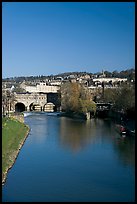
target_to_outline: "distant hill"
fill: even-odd
[[[47,75],[31,76],[26,77],[24,76],[16,77],[6,78],[2,79],[3,83],[4,81],[8,82],[6,81],[13,82],[21,82],[25,80],[26,81],[30,81],[39,80],[41,81],[47,79],[51,79],[55,78],[60,77],[64,78],[70,75],[81,76],[88,74],[91,75],[98,75],[98,76],[102,74],[101,72],[93,73],[95,74],[87,72],[83,71],[85,72],[67,72],[61,73],[54,75],[49,75],[45,76]],[[104,71],[105,76],[108,77],[126,78],[129,80],[133,79],[134,81],[135,79],[135,69],[133,68],[125,70],[119,72],[115,70],[116,71],[111,72],[107,71]]]

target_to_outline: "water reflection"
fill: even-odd
[[[46,117],[44,119],[43,115],[33,115],[35,114],[31,115],[25,118],[25,123],[27,123],[28,124],[30,128],[30,132],[29,135],[31,138],[31,143],[32,141],[33,139],[33,142],[37,143],[41,143],[42,144],[46,139],[48,135],[48,121]],[[33,137],[30,136],[33,135]]]
[[[98,129],[96,133],[96,137],[102,136],[102,140],[100,141],[106,140],[106,142],[109,142],[113,144],[113,147],[115,152],[117,156],[117,158],[122,164],[127,165],[132,165],[134,168],[135,164],[135,138],[133,137],[128,137],[128,136],[125,138],[121,137],[119,133],[118,134],[115,127],[115,123],[108,119],[109,120],[103,120],[97,119],[96,121],[97,129]],[[99,133],[100,131],[100,134],[97,134],[97,132]]]
[[[65,147],[75,153],[77,153],[88,146],[89,145],[96,143],[101,144],[106,144],[106,142],[109,146],[111,145],[115,152],[117,156],[117,159],[125,165],[130,165],[134,166],[135,164],[135,143],[134,138],[123,138],[116,132],[115,125],[111,120],[94,119],[87,121],[74,120],[72,119],[62,117],[60,120],[60,134],[59,132],[60,138],[60,143],[64,149]]]
[[[85,121],[75,120],[63,117],[52,117],[44,114],[42,115],[29,116],[25,118],[26,122],[32,129],[31,134],[27,139],[15,164],[9,173],[7,181],[3,188],[3,201],[6,202],[28,202],[64,202],[62,201],[71,202],[96,202],[100,201],[105,202],[119,202],[130,202],[134,201],[135,194],[134,191],[135,187],[134,186],[134,169],[130,167],[134,165],[135,158],[134,153],[135,149],[134,140],[129,140],[132,138],[121,138],[119,134],[115,131],[115,127],[113,122],[109,120],[95,119]]]
[[[120,162],[121,162],[125,165],[132,165],[134,168],[135,164],[135,143],[134,138],[127,138],[129,137],[123,138],[122,137],[119,139],[115,139],[114,144],[114,148],[117,154],[117,156]]]
[[[100,143],[106,142],[112,143],[112,140],[115,135],[114,134],[114,128],[112,123],[110,120],[94,119],[89,120],[85,121],[75,120],[67,118],[62,117],[61,119],[60,126],[60,141],[61,145],[68,148],[74,152],[78,152],[84,148],[88,145],[92,143],[93,145],[95,142]]]
[[[94,122],[94,126],[91,122],[92,121],[85,121],[75,120],[67,118],[62,117],[60,123],[60,142],[62,146],[66,148],[66,147],[70,149],[74,152],[78,152],[84,148],[84,147],[92,142],[94,142],[95,138],[95,134],[96,128],[95,129],[96,124]],[[90,127],[92,126],[93,128]]]

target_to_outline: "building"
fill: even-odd
[[[34,93],[38,92],[36,93],[40,92],[44,93],[48,93],[52,92],[53,93],[57,93],[60,88],[59,86],[54,86],[50,85],[52,86],[46,85],[46,83],[40,83],[36,85],[37,86],[33,85],[29,86],[31,85],[27,85],[23,84],[23,88],[27,91],[26,92]]]

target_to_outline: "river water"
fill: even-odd
[[[21,150],[15,163],[9,172],[6,182],[3,187],[2,192],[2,202],[9,202],[61,202],[65,201],[84,202],[88,201],[91,202],[114,202],[135,202],[135,143],[134,138],[122,138],[115,130],[114,123],[109,120],[97,119],[92,119],[89,121],[76,120],[63,117],[59,117],[53,114],[36,113],[25,117],[25,123],[30,126],[31,130]]]

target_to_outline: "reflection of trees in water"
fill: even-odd
[[[114,149],[118,156],[118,159],[126,165],[127,163],[128,165],[130,164],[134,166],[135,164],[135,142],[134,138],[130,137],[123,138],[116,132],[115,125],[114,123],[108,120],[109,121],[105,121],[103,120],[98,122],[98,124],[100,124],[100,129],[102,133],[102,139],[112,140],[114,147]],[[102,126],[101,124],[99,123],[102,123]],[[106,134],[107,133],[109,134]]]
[[[134,166],[135,164],[135,142],[133,138],[127,138],[129,137],[124,138],[120,137],[120,135],[116,132],[115,127],[113,122],[109,120],[96,119],[92,119],[88,121],[79,121],[63,117],[62,119],[61,117],[60,132],[60,142],[63,147],[66,147],[75,152],[79,151],[85,147],[89,144],[97,142],[98,143],[107,143],[105,142],[112,144],[114,148],[114,150],[118,156],[118,159],[125,164],[130,164]]]
[[[112,142],[112,137],[114,133],[114,130],[112,122],[110,120],[94,119],[89,120],[85,121],[75,120],[63,117],[62,119],[61,117],[60,134],[61,143],[64,147],[68,147],[72,150],[75,151],[79,151],[83,148],[89,144],[93,143],[97,141],[97,143],[101,143],[105,140]]]
[[[109,140],[111,141],[114,134],[114,129],[112,121],[108,119],[97,119],[95,120],[96,130],[97,128],[96,133],[96,135],[99,137],[101,137],[102,141],[105,140]]]
[[[68,147],[75,152],[80,150],[85,146],[94,141],[96,127],[95,129],[95,122],[94,124],[92,121],[83,121],[75,120],[67,118],[61,118],[60,133],[61,144],[65,147]],[[94,128],[91,128],[91,126],[94,127]]]
[[[118,157],[123,164],[127,165],[132,164],[130,165],[135,166],[135,142],[134,138],[130,138],[126,137],[127,138],[120,138],[118,141],[118,139],[114,141],[114,147],[118,154]]]

